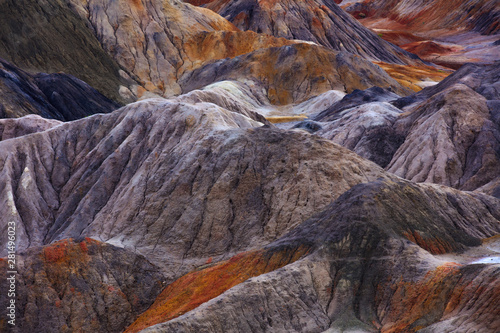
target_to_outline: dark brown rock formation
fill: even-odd
[[[24,70],[34,73],[44,72],[48,73],[63,72],[74,76],[94,87],[107,97],[120,103],[130,102],[130,99],[119,94],[120,86],[130,84],[120,77],[118,64],[106,53],[92,31],[68,6],[65,0],[38,1],[34,0],[8,0],[0,2],[0,57],[6,59]]]
[[[0,58],[0,118],[16,118],[31,114],[37,114],[43,117],[66,121],[79,119],[97,113],[108,113],[118,108],[118,104],[110,100],[82,81],[70,75],[62,74],[47,74],[41,73],[34,75],[28,74]]]
[[[163,287],[163,277],[158,268],[150,263],[143,257],[132,252],[87,238],[78,241],[64,240],[42,247],[33,248],[24,253],[18,253],[16,267],[19,273],[16,277],[16,306],[17,310],[15,332],[38,332],[42,333],[83,331],[88,332],[122,332],[137,316],[148,308]],[[0,304],[5,308],[8,301],[6,283],[1,283],[0,288]],[[4,282],[7,277],[7,259],[0,261],[0,276]],[[0,329],[4,332],[10,332],[12,327],[3,319],[0,323]]]

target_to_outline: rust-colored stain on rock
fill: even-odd
[[[218,296],[226,291],[250,278],[276,270],[301,258],[310,250],[306,247],[302,246],[295,249],[288,249],[276,252],[263,250],[240,253],[227,261],[214,264],[206,268],[189,273],[169,285],[158,297],[152,306],[135,321],[132,325],[127,328],[126,333],[134,333],[153,325],[170,320],[179,316]]]

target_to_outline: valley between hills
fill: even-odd
[[[452,333],[500,333],[500,3],[496,0],[52,0],[0,0],[0,280],[0,331],[18,333],[89,332],[118,333],[197,332]]]

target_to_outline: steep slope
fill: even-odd
[[[171,284],[159,295],[152,306],[146,311],[130,326],[126,329],[125,333],[137,332],[152,325],[175,318],[218,296],[227,290],[250,278],[273,271],[296,261],[306,254],[309,248],[305,246],[297,248],[285,248],[253,251],[241,253],[228,260],[212,265],[208,264],[182,277]]]
[[[301,1],[291,0],[270,1],[246,0],[216,0],[208,3],[204,6],[218,13],[242,30],[250,30],[279,37],[309,41],[339,51],[345,51],[356,54],[368,59],[400,64],[418,63],[417,58],[411,54],[386,42],[360,24],[332,1],[314,0]]]
[[[500,89],[498,85],[500,62],[490,65],[466,65],[438,84],[406,97],[398,98],[394,94],[379,88],[371,88],[364,91],[354,91],[313,118],[315,122],[298,124],[297,128],[302,128],[338,143],[377,163],[398,176],[417,182],[429,182],[441,184],[464,190],[475,190],[480,188],[487,193],[498,196],[500,157],[500,126],[499,109]]]
[[[283,47],[294,45],[298,42],[251,31],[241,31],[228,21],[210,10],[189,5],[177,0],[148,0],[131,2],[124,0],[109,2],[101,0],[68,0],[66,5],[57,0],[49,3],[26,4],[26,8],[14,6],[6,8],[5,13],[15,18],[4,21],[10,31],[20,24],[18,15],[40,21],[43,26],[34,31],[27,43],[32,39],[36,39],[36,43],[27,45],[24,52],[11,53],[15,42],[9,39],[4,42],[5,53],[14,63],[30,70],[49,72],[64,70],[88,81],[85,72],[94,79],[106,74],[107,80],[100,79],[96,88],[119,101],[158,96],[171,97],[222,80],[211,72],[223,62],[226,79],[245,81],[248,75],[265,89],[271,103],[276,104],[299,102],[330,90],[352,85],[351,75],[358,82],[353,88],[363,89],[375,85],[389,87],[403,95],[408,93],[382,71],[366,68],[370,65],[356,58],[342,56],[347,65],[340,79],[335,73],[339,69],[326,67],[319,70],[313,70],[319,60],[336,57],[337,53],[309,44],[300,44],[300,54],[293,54],[296,48],[288,49]],[[377,39],[370,47],[351,46],[336,48],[361,54],[367,57],[391,62],[402,63],[392,49],[386,56],[366,55],[365,49],[373,53],[382,52],[388,47],[378,44],[379,38],[364,28],[336,7],[342,17],[355,25],[367,35],[359,40]],[[86,71],[87,66],[80,57],[71,52],[78,52],[82,44],[94,45],[95,41],[100,42],[99,49],[88,48],[93,54],[85,56],[84,60],[96,63],[95,57],[101,60],[103,51],[118,65],[111,68],[105,60],[106,68],[94,67],[101,73],[95,76],[93,71]],[[67,34],[79,39],[70,51],[65,51],[68,46],[66,41],[61,45],[49,46],[50,34],[57,36]],[[302,67],[296,76],[295,68],[267,60],[265,66],[255,66],[247,61],[261,61],[265,55],[274,61],[282,61],[284,57],[290,57],[287,63],[295,62]],[[29,50],[34,45],[45,59],[54,59],[41,61]],[[71,27],[78,28],[79,33],[74,35],[69,29],[67,20],[77,20]],[[296,90],[301,99],[289,98],[290,90]],[[91,42],[79,34],[90,34]],[[308,78],[304,78],[303,70],[311,72]],[[51,54],[55,50],[60,50],[62,56]],[[45,16],[51,14],[54,20],[49,22]],[[274,67],[280,67],[280,73],[269,69]],[[358,73],[368,69],[367,77]],[[341,44],[350,45],[347,39]],[[296,84],[306,80],[302,86]],[[51,33],[50,28],[59,31]],[[8,36],[18,36],[14,32]],[[279,52],[274,48],[283,48]]]
[[[70,75],[62,74],[47,74],[41,73],[34,75],[28,74],[0,58],[0,118],[16,118],[31,114],[37,114],[44,117],[64,121],[74,120],[98,113],[108,113],[118,108],[118,104],[110,100],[82,81]]]
[[[404,140],[404,136],[397,132],[394,128],[394,124],[396,120],[400,115],[402,111],[394,107],[388,103],[380,102],[372,102],[346,110],[337,114],[338,118],[320,126],[319,130],[314,133],[329,139],[355,152],[361,156],[374,162],[383,167],[385,167],[390,163],[393,156]]]
[[[0,142],[1,185],[0,190],[2,220],[17,222],[19,250],[51,243],[57,240],[83,236],[90,237],[139,252],[164,269],[168,278],[173,278],[212,257],[219,260],[232,253],[257,248],[275,239],[329,203],[353,185],[379,178],[391,178],[381,168],[330,142],[301,132],[287,132],[269,127],[253,128],[263,124],[208,103],[192,104],[157,99],[138,102],[107,115],[96,115],[79,121],[63,124],[50,130]]]
[[[177,82],[184,72],[192,70],[210,61],[239,55],[264,47],[288,45],[289,41],[248,32],[241,32],[229,22],[211,11],[194,7],[177,0],[162,1],[158,0],[136,1],[131,3],[125,0],[109,2],[101,0],[93,0],[87,1],[71,0],[74,9],[94,30],[103,47],[117,62],[129,74],[142,86],[135,92],[140,97],[144,90],[161,95],[170,96],[181,94],[181,90]]]
[[[280,269],[254,277],[232,288],[193,310],[167,322],[145,329],[140,332],[196,332],[247,331],[259,332],[274,331],[301,332],[347,331],[366,332],[431,332],[436,329],[449,332],[465,332],[469,330],[494,333],[498,327],[500,312],[498,278],[500,268],[498,264],[480,264],[478,259],[487,259],[500,253],[498,238],[487,239],[500,233],[500,202],[486,195],[465,193],[434,185],[416,185],[405,181],[392,182],[379,181],[356,186],[343,195],[321,213],[303,223],[281,239],[265,248],[269,252],[306,246],[309,250],[302,259],[289,264]],[[160,296],[165,307],[176,304]],[[186,285],[188,293],[193,287]],[[130,332],[136,332],[131,325]]]
[[[394,124],[403,111],[393,106],[389,102],[399,99],[398,95],[378,87],[373,87],[363,91],[357,90],[345,96],[340,100],[313,116],[311,120],[307,120],[299,123],[293,128],[299,128],[331,140],[378,164],[383,167],[387,166],[397,150],[403,142],[405,137],[396,131]]]
[[[500,75],[500,62],[490,66],[467,65],[437,85],[426,89],[410,98],[404,98],[394,104],[401,106],[411,103],[404,108],[405,114],[396,121],[395,126],[399,133],[406,136],[406,140],[396,153],[388,166],[387,170],[405,178],[419,182],[423,181],[438,183],[466,190],[474,190],[493,181],[498,181],[500,164],[500,125],[499,110],[500,90],[498,82]],[[488,193],[492,194],[496,190],[492,189]]]
[[[87,238],[78,241],[70,240],[60,241],[44,247],[33,248],[17,256],[16,293],[16,302],[17,316],[15,330],[4,320],[0,320],[0,329],[4,332],[38,332],[42,333],[57,332],[123,332],[124,328],[136,319],[137,315],[146,310],[163,287],[163,277],[158,268],[150,263],[143,257],[131,252]],[[0,305],[7,307],[8,285],[4,282],[0,286]],[[0,277],[5,281],[8,276],[7,260],[1,259],[0,264],[1,270]]]
[[[65,0],[38,1],[34,0],[7,0],[0,3],[0,56],[23,69],[32,73],[45,72],[45,73],[64,72],[74,76],[96,88],[100,92],[110,99],[123,104],[131,101],[130,96],[120,95],[120,86],[128,86],[130,82],[122,78],[119,73],[120,67],[103,49],[91,29],[72,11],[68,7]]]

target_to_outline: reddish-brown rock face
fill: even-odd
[[[495,34],[500,31],[500,27],[498,23],[500,12],[498,8],[494,2],[486,0],[453,0],[449,1],[441,0],[426,1],[422,0],[366,0],[347,8],[349,12],[354,11],[359,8],[358,12],[364,12],[364,18],[375,17],[389,18],[391,20],[414,31],[428,31],[440,29],[453,30],[472,30],[487,34]]]
[[[362,24],[374,30],[383,38],[396,44],[408,51],[419,55],[422,59],[455,69],[468,62],[475,62],[490,63],[496,60],[500,49],[499,45],[494,44],[498,38],[500,14],[499,6],[495,1],[481,0],[454,0],[450,1],[442,0],[425,1],[419,0],[415,1],[411,0],[398,1],[392,0],[366,0],[353,3],[346,3],[343,8],[360,20]]]
[[[137,315],[148,308],[163,287],[163,277],[158,268],[148,262],[145,258],[128,251],[87,238],[80,241],[66,240],[55,242],[47,246],[31,248],[25,253],[19,253],[17,257],[17,269],[19,273],[16,277],[17,328],[22,332],[72,332],[76,331],[95,332],[122,332],[124,328],[136,319]],[[6,285],[2,283],[0,300],[3,306],[7,300]],[[6,279],[7,261],[0,260],[1,278]],[[5,321],[0,321],[1,331],[10,331],[10,325]]]

